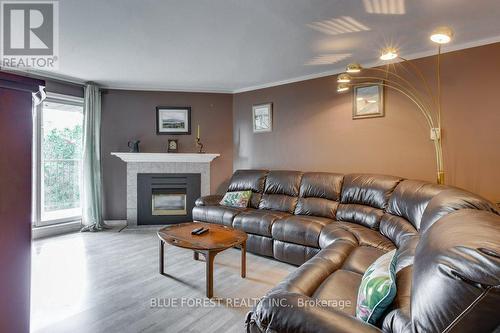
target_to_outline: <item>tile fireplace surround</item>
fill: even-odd
[[[110,154],[118,157],[127,163],[127,225],[130,227],[137,227],[137,176],[140,172],[141,174],[154,173],[199,173],[201,176],[201,186],[200,191],[202,196],[210,194],[210,163],[221,154],[210,154],[206,153],[202,154],[192,153],[124,153],[114,152]]]

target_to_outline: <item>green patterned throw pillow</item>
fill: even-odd
[[[246,208],[248,205],[248,203],[252,194],[252,193],[251,189],[247,191],[241,191],[227,192],[224,196],[220,202],[220,205],[239,208]]]
[[[396,294],[395,267],[396,269],[396,249],[381,256],[373,263],[372,263],[364,274],[359,288],[356,309],[356,317],[371,324],[375,324],[385,311],[391,304]]]

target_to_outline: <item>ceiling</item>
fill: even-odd
[[[376,64],[380,47],[389,44],[396,45],[404,56],[415,57],[430,54],[435,48],[428,37],[431,30],[440,25],[449,25],[455,32],[455,38],[444,50],[453,50],[500,41],[500,0],[263,0],[59,0],[60,38],[60,68],[49,75],[85,81],[94,81],[107,87],[125,89],[237,92],[341,72],[347,63],[354,61],[372,65]]]

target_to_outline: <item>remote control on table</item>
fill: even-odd
[[[203,230],[203,227],[198,227],[200,228],[193,229],[191,232],[192,235],[194,235]]]
[[[209,231],[209,229],[207,228],[203,228],[202,230],[196,233],[196,235],[201,235]]]

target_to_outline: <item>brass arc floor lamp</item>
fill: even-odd
[[[399,62],[386,65],[385,68],[363,68],[360,64],[354,63],[348,65],[345,73],[340,74],[337,79],[338,85],[336,91],[340,93],[348,91],[353,86],[361,84],[370,84],[382,86],[392,89],[402,94],[415,104],[417,108],[425,118],[431,132],[436,155],[437,179],[437,184],[444,184],[445,180],[443,154],[441,133],[441,45],[449,43],[453,36],[453,31],[447,27],[439,27],[432,32],[430,38],[433,42],[438,43],[436,73],[436,91],[434,91],[423,73],[414,63],[398,55],[398,50],[393,47],[384,48],[381,53],[380,60],[387,61],[397,59],[401,61]],[[423,89],[418,89],[416,85],[412,81],[415,76],[419,80]],[[402,69],[398,73],[397,69]],[[364,75],[359,75],[362,71]]]

